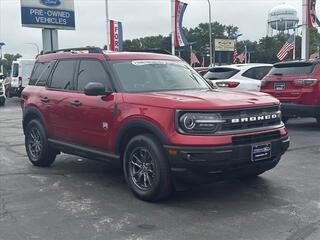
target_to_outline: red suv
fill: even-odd
[[[32,164],[43,167],[50,166],[60,152],[78,155],[88,158],[117,163],[123,167],[124,174],[129,187],[137,197],[144,200],[154,201],[166,198],[173,192],[173,174],[180,179],[190,175],[195,179],[224,174],[229,176],[235,173],[248,176],[258,175],[276,166],[289,145],[288,133],[281,120],[278,100],[264,93],[244,93],[212,89],[208,83],[186,63],[175,56],[150,53],[105,53],[97,48],[62,50],[39,56],[32,73],[29,86],[25,88],[22,94],[23,123],[26,151]]]
[[[269,73],[264,79],[262,84],[261,91],[268,93],[279,99],[281,102],[282,118],[285,123],[289,118],[298,117],[315,117],[320,127],[320,65],[318,60],[313,60],[311,61],[298,61],[278,63],[274,65],[274,66]]]

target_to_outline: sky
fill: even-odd
[[[161,34],[166,36],[171,31],[170,6],[170,0],[109,0],[109,18],[123,22],[124,39],[130,39]],[[239,32],[244,35],[238,40],[257,40],[266,35],[267,31],[267,19],[269,10],[274,7],[282,3],[287,3],[295,7],[298,11],[298,15],[301,20],[302,0],[210,0],[212,5],[212,19],[226,25],[234,25],[239,27]],[[74,0],[76,20],[76,31],[64,30],[59,30],[59,48],[79,47],[88,45],[101,47],[106,44],[105,0]],[[36,43],[42,50],[41,29],[21,27],[20,0],[0,0],[0,42],[7,44],[3,48],[3,53],[18,53],[22,54],[24,58],[30,58],[35,56],[37,51],[35,45]],[[183,26],[188,28],[197,26],[199,23],[208,21],[208,5],[207,0],[183,0],[188,4],[183,22]]]

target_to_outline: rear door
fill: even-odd
[[[319,86],[320,70],[319,65],[312,62],[294,62],[290,63],[280,63],[275,65],[270,72],[265,78],[264,85],[262,88],[262,91],[271,94],[283,102],[312,105],[313,104],[317,104],[318,100],[317,97],[319,93]]]
[[[78,61],[73,59],[66,60],[60,60],[56,63],[53,71],[49,79],[47,91],[42,93],[41,98],[42,103],[48,107],[47,115],[50,126],[52,130],[51,137],[60,140],[69,142],[73,142],[75,138],[74,134],[75,130],[74,123],[79,120],[79,119],[72,115],[71,111],[72,109],[71,102],[73,98],[77,93],[74,90],[74,82],[76,67]]]

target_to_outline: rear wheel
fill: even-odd
[[[140,199],[146,201],[158,201],[169,197],[173,190],[170,167],[160,144],[152,135],[147,134],[145,135],[139,135],[131,139],[127,145],[124,154],[124,172],[127,183],[132,192]]]
[[[36,166],[43,167],[47,167],[51,165],[54,161],[56,157],[57,153],[55,150],[50,147],[47,138],[46,133],[43,126],[39,120],[35,119],[35,120],[30,121],[27,125],[25,132],[25,145],[27,153],[28,156],[31,163]]]

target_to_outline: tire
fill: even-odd
[[[123,159],[123,166],[125,178],[130,189],[136,197],[142,200],[152,202],[163,200],[170,197],[173,191],[173,183],[170,169],[168,161],[160,144],[151,134],[147,134],[145,135],[139,135],[132,138],[126,146]]]
[[[4,106],[5,104],[5,98],[4,100],[0,100],[0,106]]]
[[[289,117],[282,117],[282,121],[283,123],[287,123],[289,119]]]
[[[7,89],[6,93],[5,93],[7,98],[11,98],[12,97],[9,89],[8,91]]]
[[[51,148],[48,142],[47,137],[45,130],[43,126],[39,120],[35,119],[35,120],[30,121],[27,125],[25,132],[25,145],[28,157],[30,161],[34,166],[43,167],[49,167],[54,161],[56,157],[57,153],[54,149]]]

